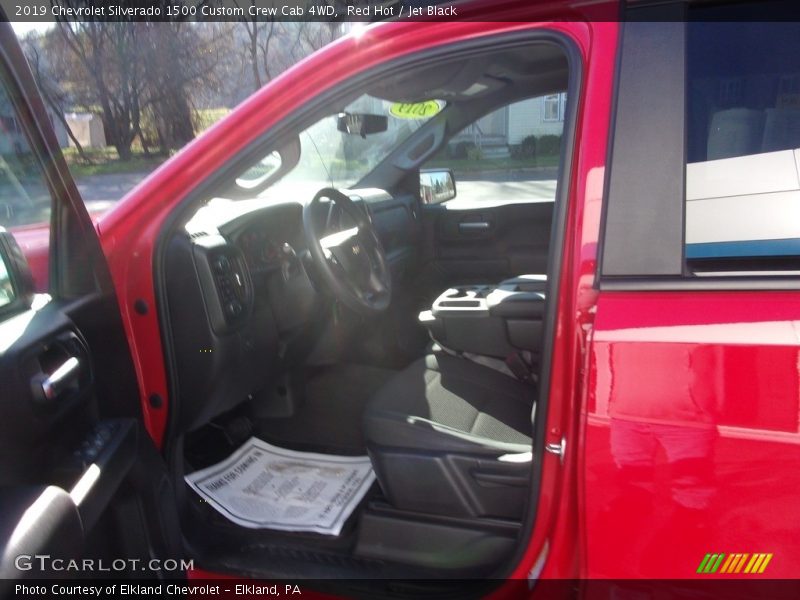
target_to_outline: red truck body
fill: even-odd
[[[800,451],[797,323],[800,318],[800,298],[796,292],[601,292],[594,287],[619,29],[616,23],[457,23],[386,23],[332,45],[277,79],[162,167],[97,225],[115,278],[143,392],[167,394],[157,317],[142,317],[131,310],[134,298],[155,302],[150,267],[155,237],[172,209],[206,174],[321,90],[374,64],[436,45],[484,35],[543,26],[564,32],[578,44],[586,64],[586,83],[581,95],[567,240],[564,255],[558,341],[553,364],[553,407],[547,429],[554,444],[564,435],[572,441],[563,466],[551,455],[545,468],[537,532],[514,576],[527,576],[548,536],[551,552],[542,577],[691,577],[705,552],[775,553],[770,566],[770,577],[792,577],[800,530],[797,519]],[[675,473],[670,460],[682,453],[708,463],[686,473]],[[158,440],[164,429],[164,411],[155,411],[143,398],[152,436]],[[620,419],[629,439],[616,445],[611,441]],[[629,447],[630,458],[620,457],[618,446]],[[575,545],[580,541],[580,560],[576,564]]]
[[[565,444],[563,457],[545,453],[536,524],[526,552],[512,576],[527,579],[547,547],[541,578],[677,578],[708,577],[696,570],[705,553],[772,553],[768,577],[794,578],[800,549],[800,374],[800,293],[791,291],[606,290],[597,286],[598,256],[604,208],[621,24],[590,19],[614,4],[603,3],[593,11],[557,3],[529,7],[525,2],[506,2],[475,9],[475,16],[490,12],[494,22],[394,22],[372,26],[330,45],[274,80],[163,165],[95,223],[110,267],[139,383],[148,432],[159,445],[164,437],[169,404],[157,408],[147,399],[154,395],[169,398],[162,338],[156,311],[136,312],[134,303],[156,304],[153,264],[157,238],[177,205],[231,157],[326,89],[384,62],[433,47],[484,36],[541,28],[560,32],[577,45],[583,64],[569,191],[569,206],[559,279],[560,290],[545,444]],[[34,239],[27,248],[34,271],[44,276],[39,246]],[[581,14],[587,19],[549,23],[550,17]],[[544,22],[521,22],[523,13],[528,20],[543,16]]]

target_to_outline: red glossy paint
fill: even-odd
[[[800,552],[800,522],[797,518],[800,450],[800,294],[792,292],[714,292],[648,293],[601,293],[590,354],[590,394],[587,399],[586,455],[584,510],[587,531],[588,575],[598,577],[692,577],[706,552],[767,552],[775,554],[762,578],[796,578],[795,558]]]
[[[570,185],[567,233],[562,250],[562,267],[559,284],[561,290],[557,312],[556,344],[553,357],[546,444],[565,442],[565,456],[563,466],[555,454],[545,453],[536,525],[525,556],[512,577],[527,577],[545,543],[549,547],[548,558],[541,573],[541,578],[567,578],[579,576],[582,550],[578,497],[579,474],[582,446],[579,442],[579,415],[582,391],[581,381],[596,292],[593,287],[606,158],[605,144],[597,144],[597,140],[608,140],[619,24],[594,22],[587,25],[586,37],[579,38],[585,61]],[[574,31],[576,24],[568,24],[568,28]]]

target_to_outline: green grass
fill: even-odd
[[[532,158],[489,158],[477,160],[469,159],[454,159],[438,158],[425,165],[425,168],[449,168],[456,172],[472,172],[506,170],[514,170],[530,168],[547,167],[553,167],[558,165],[559,155],[551,155]]]
[[[146,156],[140,151],[134,149],[132,158],[126,161],[120,160],[116,151],[112,146],[103,148],[97,148],[85,149],[85,152],[92,162],[87,164],[82,159],[75,148],[63,148],[64,156],[74,177],[82,177],[96,175],[147,172],[151,171],[164,161],[165,157],[160,155]]]
[[[84,152],[89,157],[90,163],[83,160],[75,148],[66,148],[62,151],[74,177],[83,177],[96,175],[134,173],[151,171],[165,161],[166,157],[155,149],[153,155],[146,157],[137,143],[132,149],[133,157],[129,160],[124,161],[119,159],[116,149],[111,146],[100,148],[85,148]],[[203,109],[194,112],[194,121],[198,134],[215,123],[229,113],[231,109],[223,108]]]
[[[229,108],[216,108],[214,109],[199,109],[194,111],[194,119],[197,131],[197,135],[218,121],[231,112]]]

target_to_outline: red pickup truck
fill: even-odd
[[[5,579],[60,570],[52,561],[19,561],[19,555],[120,560],[119,576],[133,576],[139,558],[150,576],[319,580],[329,594],[420,595],[480,578],[513,594],[546,593],[546,579],[638,579],[638,594],[656,594],[665,579],[787,579],[797,577],[800,543],[800,33],[797,23],[743,20],[753,6],[738,2],[735,23],[723,5],[631,2],[621,22],[616,2],[510,2],[462,5],[458,20],[427,22],[400,20],[359,28],[278,77],[172,158],[93,224],[84,210],[10,27],[0,27],[4,91],[36,159],[52,206],[48,255],[37,275],[48,295],[38,293],[13,229],[2,234],[0,317],[0,471]],[[342,510],[336,531],[298,520],[348,468],[329,465],[368,465],[321,513]],[[10,162],[4,176],[25,187],[32,177]],[[554,162],[545,163],[543,137],[559,134]],[[290,461],[246,471],[282,450]],[[479,176],[463,174],[468,161],[486,163]],[[237,495],[219,491],[239,478]],[[503,589],[505,578],[527,583]]]

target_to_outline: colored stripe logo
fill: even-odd
[[[724,574],[763,574],[773,555],[772,553],[708,553],[702,560],[696,572],[700,574],[713,574],[717,573]]]

